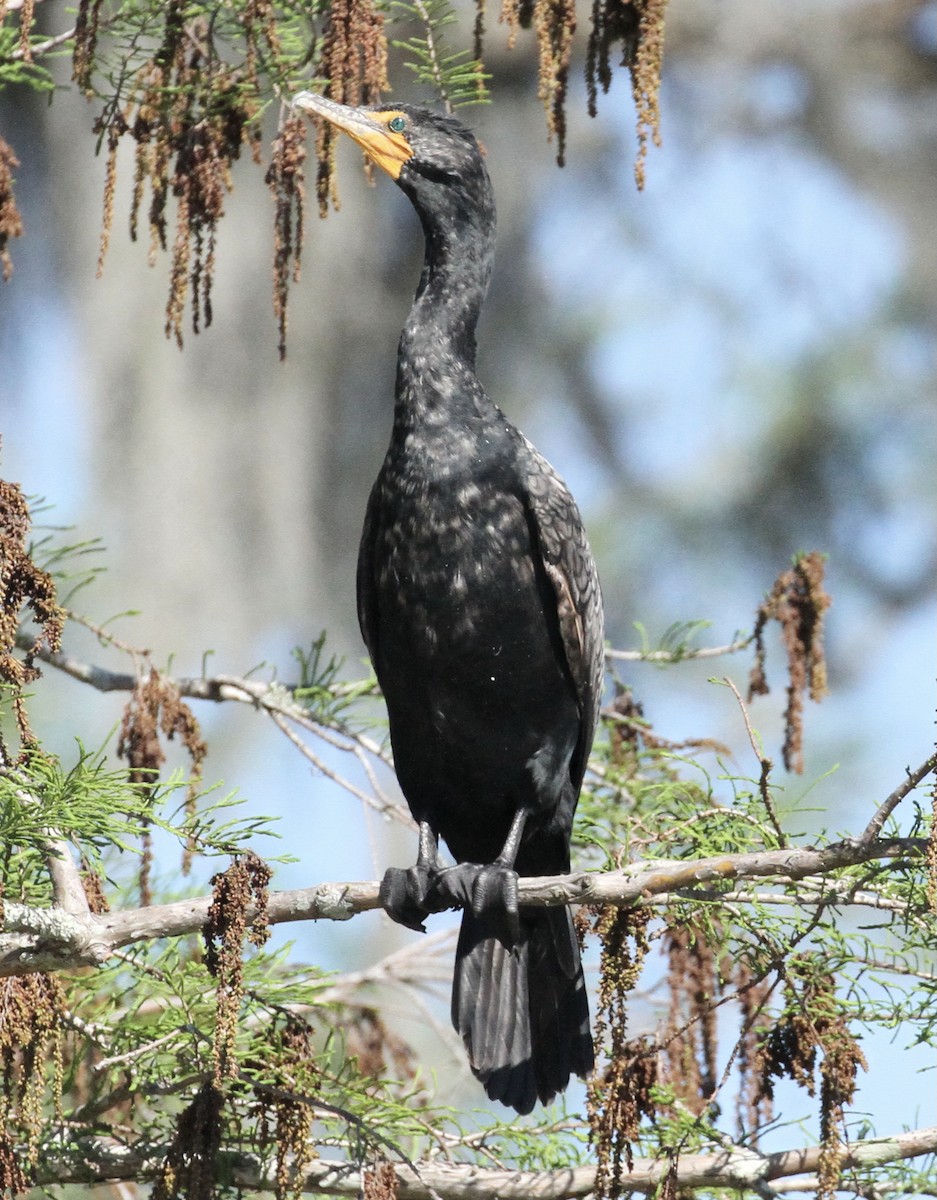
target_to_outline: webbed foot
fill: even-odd
[[[388,868],[380,885],[379,897],[383,908],[394,921],[419,932],[425,932],[424,919],[429,913],[436,910],[429,901],[435,885],[436,872],[419,864],[409,868]]]
[[[409,868],[388,868],[380,885],[379,896],[382,905],[387,913],[394,921],[419,932],[425,932],[424,918],[431,913],[442,911],[451,905],[447,902],[439,899],[438,882],[440,871],[438,856],[437,836],[427,822],[421,822],[419,832],[419,850],[416,864]]]
[[[499,862],[488,864],[463,863],[440,871],[435,882],[440,899],[446,898],[450,905],[470,910],[476,916],[482,916],[491,920],[501,941],[510,948],[519,941],[520,933],[518,902],[518,875],[513,869]]]

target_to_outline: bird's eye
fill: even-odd
[[[393,117],[388,123],[388,128],[391,132],[398,133],[403,133],[407,126],[406,118],[398,115]]]

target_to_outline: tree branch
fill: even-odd
[[[51,839],[47,844],[47,864],[52,884],[55,903],[67,913],[80,917],[88,914],[90,910],[80,873],[73,857],[70,843],[63,839]]]
[[[427,1200],[434,1193],[446,1200],[549,1200],[583,1197],[594,1191],[596,1170],[592,1165],[541,1171],[524,1171],[431,1161],[407,1165],[395,1164],[398,1200]],[[37,1176],[37,1184],[92,1183],[131,1179],[141,1181],[155,1177],[169,1148],[149,1146],[143,1151],[106,1137],[78,1139],[68,1136],[45,1146]],[[768,1154],[737,1148],[706,1154],[681,1155],[677,1164],[677,1188],[748,1188],[816,1170],[820,1162],[820,1147],[809,1147]],[[840,1172],[911,1158],[937,1151],[937,1126],[856,1141],[845,1147]],[[363,1192],[362,1171],[352,1164],[319,1159],[306,1168],[302,1191],[357,1197]],[[220,1156],[222,1170],[231,1183],[244,1190],[274,1191],[277,1185],[272,1167],[253,1154],[224,1151]],[[626,1191],[647,1192],[659,1186],[670,1170],[669,1160],[637,1159],[622,1183]],[[62,1143],[70,1145],[68,1153],[61,1150]]]
[[[28,54],[31,61],[48,53],[73,39],[76,31],[75,27],[49,38],[42,42],[30,45]],[[27,57],[27,53],[20,47],[13,49],[9,57],[13,60],[21,60]],[[7,0],[8,11],[11,7],[22,7],[22,1]]]
[[[746,635],[722,646],[670,651],[666,650],[657,650],[651,651],[606,649],[606,659],[612,661],[663,663],[676,663],[696,659],[708,659],[726,656],[742,651],[752,644],[752,635]]]
[[[679,893],[682,898],[693,898],[699,886],[721,881],[756,878],[797,881],[877,859],[925,853],[926,840],[901,838],[864,843],[850,839],[821,848],[796,848],[722,855],[699,860],[642,862],[613,872],[579,872],[565,876],[520,878],[518,903],[535,907],[587,904],[635,905],[669,893]],[[101,964],[117,949],[137,942],[197,933],[206,923],[211,895],[166,904],[87,915],[69,914],[58,908],[36,909],[8,901],[0,934],[0,977]],[[380,908],[378,882],[328,882],[308,888],[270,893],[267,918],[271,924],[320,919],[345,920],[358,913]],[[699,892],[699,897],[711,901],[714,893],[710,887]]]
[[[902,800],[928,775],[937,771],[937,752],[913,771],[908,770],[906,779],[891,794],[878,809],[860,839],[861,843],[871,843],[878,837],[887,819]]]
[[[293,697],[298,685],[277,682],[265,683],[227,674],[213,677],[181,677],[169,679],[183,697],[220,703],[227,701],[246,703],[265,710],[288,735],[282,718],[288,718],[319,734],[331,726],[319,721]],[[132,691],[138,682],[135,674],[114,672],[79,660],[63,652],[41,647],[35,653],[41,661],[100,691]],[[880,807],[862,835],[862,842],[869,844],[874,842],[888,817],[902,800],[928,775],[937,770],[936,753],[908,776]],[[691,658],[709,658],[736,652],[748,646],[752,638],[743,637],[725,646],[682,652],[655,651],[650,652],[607,650],[608,660],[675,661]],[[338,779],[339,783],[377,809],[409,824],[409,819],[402,807],[389,802],[376,790],[373,798],[343,779]],[[765,769],[771,762],[761,756],[743,705],[743,713],[753,746],[762,763],[762,795],[775,829],[782,841],[784,837],[767,791]],[[390,759],[377,744],[359,734],[350,734],[336,726],[353,743],[346,748],[362,759],[361,750],[375,755],[390,766]],[[17,646],[33,650],[32,641],[24,634],[17,634]],[[343,684],[333,689],[335,696],[342,696]],[[300,744],[303,753],[309,756],[311,752]],[[320,760],[315,758],[317,766],[324,770]]]
[[[297,684],[265,683],[227,675],[212,677],[179,677],[171,680],[184,697],[215,702],[234,701],[258,703],[272,693],[291,694],[298,688]],[[37,658],[62,672],[103,692],[133,690],[137,679],[134,674],[113,671],[87,663],[61,651],[52,651],[43,646],[36,654]],[[746,636],[726,645],[681,651],[650,651],[606,649],[606,660],[613,661],[676,663],[688,660],[717,658],[739,652],[751,644],[751,636]],[[18,634],[17,645],[20,649],[32,649],[32,639],[24,634]]]

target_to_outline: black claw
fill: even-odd
[[[424,873],[415,867],[410,869],[388,868],[380,885],[379,897],[382,905],[387,913],[394,921],[419,932],[425,932],[423,920],[429,911],[425,904],[428,880],[424,881],[419,878]]]
[[[501,940],[508,946],[513,946],[520,940],[520,927],[518,905],[518,876],[514,869],[498,864],[482,867],[476,879],[472,908],[475,915],[489,915],[497,917],[502,924]]]
[[[480,867],[476,864],[463,863],[440,870],[436,880],[436,889],[439,900],[447,902],[446,906],[452,908],[472,908],[475,884]]]
[[[518,903],[518,877],[515,870],[497,863],[483,865],[465,863],[440,871],[436,881],[439,898],[448,900],[449,907],[460,907],[471,911],[475,916],[489,918],[500,940],[509,947],[514,946],[520,939],[520,927]]]

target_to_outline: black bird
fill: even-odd
[[[394,420],[390,446],[368,504],[358,563],[359,622],[387,703],[397,776],[420,831],[418,863],[408,871],[390,868],[382,884],[381,899],[392,918],[420,930],[425,913],[460,904],[464,910],[455,966],[451,1016],[487,1094],[524,1114],[564,1089],[572,1073],[586,1075],[594,1065],[587,998],[573,923],[566,907],[517,910],[517,877],[567,873],[572,821],[595,728],[603,671],[603,611],[597,574],[575,502],[556,472],[488,397],[475,375],[475,329],[490,277],[496,214],[489,177],[474,136],[455,120],[418,107],[351,108],[302,92],[293,102],[347,132],[408,196],[422,221],[426,244],[422,276],[399,343]],[[440,835],[459,865],[443,869],[436,854]]]

